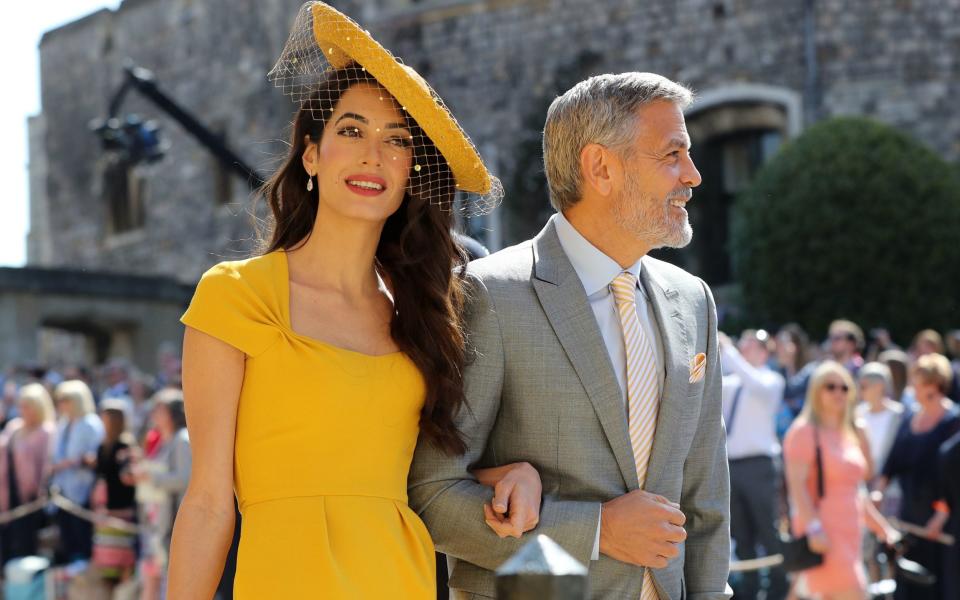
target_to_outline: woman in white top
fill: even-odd
[[[856,408],[856,418],[859,424],[866,429],[872,463],[874,468],[874,476],[882,470],[896,434],[904,411],[903,406],[889,397],[892,384],[890,369],[882,363],[872,362],[863,366],[858,374],[861,401]]]
[[[858,373],[858,384],[861,402],[856,406],[855,417],[861,430],[865,430],[873,471],[870,477],[869,488],[874,490],[900,426],[904,411],[903,405],[891,399],[893,382],[891,370],[886,364],[879,362],[871,362],[864,365]],[[864,543],[864,556],[870,580],[876,581],[891,576],[877,560],[878,542],[870,532],[866,532]],[[885,496],[875,496],[881,502],[877,507],[883,515],[888,516],[898,514],[901,495],[898,484],[888,487]]]

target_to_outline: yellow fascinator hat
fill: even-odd
[[[459,209],[470,215],[489,213],[502,199],[503,193],[501,183],[489,173],[474,145],[437,93],[414,69],[404,64],[376,41],[352,19],[323,2],[313,1],[303,4],[280,58],[268,75],[269,79],[301,106],[305,106],[323,81],[334,71],[358,65],[390,93],[402,109],[416,122],[439,152],[435,159],[444,160],[452,173],[456,192],[460,192],[464,206]]]

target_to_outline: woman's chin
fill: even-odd
[[[376,197],[359,197],[350,198],[348,202],[340,202],[326,206],[328,210],[323,212],[333,212],[346,219],[367,221],[378,223],[385,221],[399,208],[400,203],[387,199]]]

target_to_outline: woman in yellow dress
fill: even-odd
[[[210,600],[232,535],[234,491],[244,520],[234,585],[237,600],[276,598],[434,598],[435,592],[434,547],[423,524],[407,505],[406,480],[418,434],[451,453],[464,451],[464,441],[451,420],[464,401],[461,374],[466,356],[461,326],[462,280],[456,268],[465,258],[450,234],[457,191],[473,193],[474,211],[494,205],[502,192],[465,134],[423,78],[394,58],[348,18],[321,2],[308,2],[301,11],[286,49],[270,76],[299,102],[288,159],[264,188],[273,219],[268,242],[260,257],[218,264],[205,273],[184,316],[184,387],[194,470],[174,527],[169,574],[169,598]],[[536,525],[541,486],[535,470],[525,462],[477,472],[478,480],[495,488],[498,513],[520,514],[524,531]],[[510,531],[500,516],[486,520],[497,535]]]

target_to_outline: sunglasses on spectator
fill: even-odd
[[[834,392],[838,390],[842,390],[845,393],[849,392],[849,386],[845,384],[838,384],[830,382],[823,385],[825,389],[830,392]]]
[[[828,337],[829,341],[855,341],[854,335],[846,334],[833,334]]]

